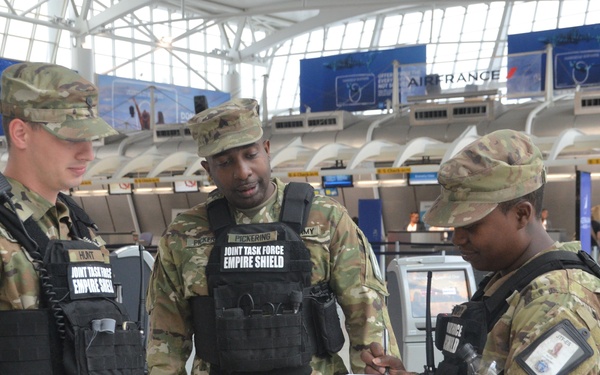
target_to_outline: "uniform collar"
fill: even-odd
[[[17,213],[20,219],[24,221],[31,217],[36,221],[40,220],[49,210],[54,209],[59,219],[64,216],[68,216],[68,209],[63,203],[59,201],[55,204],[48,201],[39,194],[33,191],[18,181],[7,176],[7,178],[12,187],[11,191],[13,204],[14,203],[17,209]]]

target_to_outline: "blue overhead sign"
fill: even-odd
[[[554,89],[572,89],[578,86],[600,86],[600,24],[575,27],[512,35],[508,35],[508,75],[507,80],[508,94],[517,94],[529,91],[544,90],[544,83],[546,56],[542,53],[550,43],[553,48],[553,63]],[[526,54],[538,51],[538,54]]]
[[[311,111],[317,112],[337,110],[356,111],[362,111],[374,109],[386,109],[387,101],[391,103],[393,87],[393,71],[394,61],[398,61],[401,66],[399,70],[399,79],[400,101],[405,103],[408,96],[419,95],[425,95],[425,85],[415,84],[425,75],[426,67],[426,45],[419,45],[388,50],[346,54],[310,59],[300,60],[300,106],[301,112],[306,112],[309,107]]]

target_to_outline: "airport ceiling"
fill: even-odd
[[[504,109],[495,119],[468,122],[460,124],[441,124],[418,127],[406,123],[410,108],[404,108],[401,113],[390,113],[370,118],[356,117],[340,130],[286,135],[274,134],[267,124],[264,129],[270,138],[274,174],[281,176],[297,173],[301,176],[314,176],[315,170],[343,161],[357,174],[374,175],[378,166],[400,168],[408,161],[426,157],[441,161],[478,136],[498,128],[512,128],[532,134],[546,156],[547,163],[556,166],[581,166],[596,162],[600,165],[600,129],[596,124],[597,115],[573,116],[573,97],[555,105],[546,101]],[[70,31],[74,38],[105,34],[124,41],[128,38],[118,28],[131,28],[156,38],[147,28],[148,21],[138,15],[149,9],[160,8],[169,10],[169,19],[151,22],[175,22],[185,19],[198,21],[194,29],[181,31],[181,35],[171,35],[175,39],[191,34],[202,28],[218,24],[223,34],[249,28],[264,33],[264,38],[242,45],[237,37],[228,51],[204,51],[235,63],[255,60],[271,48],[317,27],[365,17],[375,17],[380,14],[411,12],[476,3],[481,1],[333,0],[223,0],[211,1],[189,0],[18,0],[22,11],[15,11],[11,6],[16,0],[5,0],[0,16]],[[158,141],[154,132],[143,131],[125,135],[96,146],[97,156],[85,176],[93,184],[99,181],[130,181],[134,178],[169,180],[168,175],[177,180],[188,179],[207,180],[195,151],[195,143],[187,136]],[[5,151],[0,158],[0,169],[5,164],[7,156]],[[23,3],[30,3],[27,9]]]
[[[0,16],[69,31],[76,37],[81,38],[90,35],[112,34],[120,39],[127,40],[126,33],[114,32],[118,29],[136,29],[147,35],[151,35],[151,31],[144,27],[150,23],[136,13],[143,9],[163,8],[169,11],[170,19],[150,22],[171,23],[183,20],[198,20],[198,26],[191,30],[183,30],[181,35],[171,35],[174,40],[194,32],[198,29],[217,24],[224,29],[231,30],[232,25],[250,26],[252,30],[263,32],[267,37],[255,41],[250,45],[232,45],[229,51],[207,51],[208,54],[220,53],[221,57],[236,62],[253,60],[262,52],[293,37],[322,26],[359,18],[371,17],[389,12],[409,12],[474,3],[481,3],[481,1],[444,1],[442,5],[439,1],[375,0],[226,0],[211,1],[191,0],[54,0],[47,1],[26,0],[18,1],[32,3],[25,11],[17,11],[11,5],[12,1],[4,1],[7,12],[0,12]],[[24,5],[20,4],[20,9],[24,9]]]

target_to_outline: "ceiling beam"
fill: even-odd
[[[98,28],[102,28],[107,24],[113,21],[137,10],[145,6],[151,5],[155,1],[151,0],[128,0],[126,1],[122,1],[112,6],[106,10],[96,15],[86,22],[87,26],[87,30],[82,30],[82,33],[89,33]]]

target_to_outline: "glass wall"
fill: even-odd
[[[111,19],[107,17],[107,9],[127,2],[113,0],[51,0],[45,3],[34,0],[7,0],[0,4],[0,56],[10,59],[53,62],[71,67],[75,46],[92,49],[96,73],[204,89],[228,91],[229,87],[228,77],[237,72],[240,78],[240,96],[262,99],[265,81],[270,116],[299,112],[299,77],[300,60],[337,54],[399,47],[417,44],[427,44],[427,73],[483,71],[500,68],[502,77],[506,77],[506,35],[600,23],[600,0],[515,1],[492,1],[445,7],[440,1],[437,8],[426,7],[377,12],[339,22],[332,22],[289,37],[277,39],[277,35],[289,25],[273,26],[277,20],[261,15],[215,19],[191,10],[171,9],[155,5],[145,6]],[[87,12],[89,21],[103,16],[108,21],[89,30],[80,24],[83,12]],[[444,83],[442,89],[453,89],[453,83]],[[242,56],[239,51],[255,51]]]

